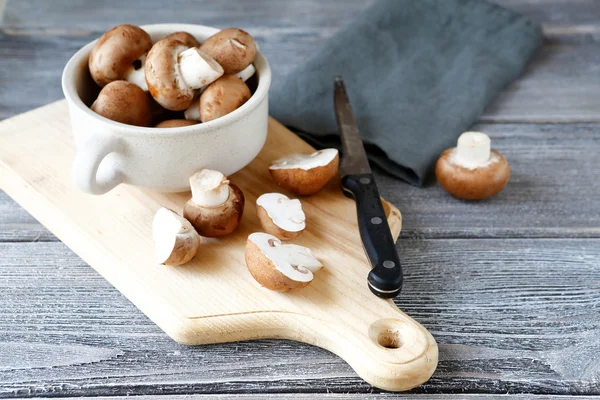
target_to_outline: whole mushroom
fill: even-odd
[[[177,40],[181,42],[185,45],[190,48],[194,48],[192,47],[198,48],[200,47],[200,43],[198,41],[194,36],[187,32],[181,31],[170,34],[164,39],[172,39]]]
[[[510,177],[510,166],[502,154],[495,150],[491,150],[491,141],[488,135],[478,132],[465,132],[459,138],[456,147],[445,150],[441,155],[436,164],[435,174],[438,181],[445,190],[455,197],[466,200],[482,200],[498,194],[506,185]]]
[[[154,217],[152,225],[153,238],[155,243],[158,263],[163,265],[176,266],[184,264],[190,261],[196,254],[200,245],[200,237],[189,222],[171,210],[163,207],[157,211]]]
[[[148,94],[135,84],[127,81],[113,81],[104,87],[100,92],[97,98],[91,106],[93,111],[109,119],[126,124],[144,127],[150,126],[152,122],[152,107],[150,98]]]
[[[166,109],[174,111],[179,111],[187,109],[194,99],[197,90],[213,82],[223,75],[223,68],[212,58],[197,48],[190,48],[178,40],[169,38],[158,41],[147,55],[145,71],[145,76],[149,91],[155,100]]]
[[[201,121],[200,108],[200,97],[197,97],[185,111],[184,115],[186,119],[196,121]],[[249,78],[253,76],[256,71],[255,67],[253,65],[249,65],[246,69],[234,75],[236,77],[240,79],[245,83]],[[200,88],[200,92],[204,91]]]
[[[243,215],[245,199],[242,191],[235,185],[229,182],[221,172],[207,169],[203,169],[190,177],[190,182],[192,198],[184,205],[183,216],[188,219],[200,235],[207,237],[217,237],[226,235],[234,231],[238,226]]]
[[[301,154],[294,154],[277,160],[269,167],[269,171],[275,182],[284,188],[298,195],[311,195],[317,192],[327,185],[336,175],[339,167],[339,154],[337,149],[324,149],[315,152],[309,155]]]
[[[282,240],[290,240],[295,238],[301,234],[306,227],[305,222],[306,218],[299,199],[291,199],[284,195],[279,193],[267,193],[260,196],[256,201],[257,207],[257,215],[265,232],[277,237]]]
[[[277,237],[264,233],[253,233],[248,237],[245,252],[245,260],[249,271],[256,281],[266,288],[271,290],[284,292],[305,287],[312,281],[316,272],[324,266],[314,256],[309,248],[301,246],[282,243]]]
[[[155,128],[172,128],[189,126],[198,124],[198,122],[184,119],[172,119],[170,120],[166,120],[159,123],[155,125]]]
[[[137,26],[131,25],[119,25],[109,30],[100,37],[90,53],[88,60],[89,71],[93,79],[101,88],[112,82],[119,80],[127,80],[140,86],[143,90],[147,90],[144,74],[144,67],[146,55],[152,46],[152,41],[147,32]]]
[[[250,99],[251,93],[247,85],[240,79],[232,75],[224,75],[211,84],[202,92],[199,102],[199,112],[201,122],[207,122],[219,118],[237,109]]]
[[[239,73],[253,63],[255,59],[257,51],[256,43],[250,34],[240,29],[234,28],[229,28],[221,31],[213,35],[203,42],[200,48],[202,50],[214,58],[223,68],[226,74],[231,75]]]

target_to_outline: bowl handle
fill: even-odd
[[[101,163],[109,154],[122,151],[122,145],[121,141],[113,136],[104,134],[92,133],[87,136],[86,140],[79,144],[77,148],[72,171],[72,180],[75,186],[84,192],[96,195],[101,195],[111,190],[124,181],[124,174],[116,167],[115,163]]]

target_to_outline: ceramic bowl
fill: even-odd
[[[88,56],[96,41],[93,41],[82,48],[69,60],[63,72],[62,85],[68,104],[76,147],[76,153],[73,165],[73,182],[82,191],[93,194],[103,194],[122,183],[148,188],[164,192],[179,192],[189,190],[189,176],[203,168],[210,168],[229,175],[243,168],[255,158],[262,148],[266,140],[268,120],[268,92],[271,81],[271,71],[267,61],[259,51],[254,64],[257,71],[258,84],[252,97],[238,109],[220,118],[201,124],[177,128],[147,128],[128,125],[110,120],[95,113],[89,108],[100,90],[91,78],[88,68]],[[156,41],[176,31],[188,31],[201,42],[220,30],[215,28],[198,25],[180,24],[155,24],[141,27]]]

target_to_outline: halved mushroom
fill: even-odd
[[[146,127],[152,123],[152,107],[151,100],[148,94],[135,84],[127,81],[113,81],[104,87],[100,92],[97,98],[91,106],[93,111],[111,120],[131,125]]]
[[[166,120],[161,122],[156,125],[155,124],[155,128],[172,128],[188,126],[195,125],[199,123],[198,122],[184,119],[172,119],[170,120]]]
[[[119,25],[104,33],[99,39],[91,51],[88,60],[88,64],[91,76],[100,87],[104,87],[111,82],[119,80],[126,80],[134,83],[144,90],[148,90],[144,76],[144,67],[146,55],[152,46],[152,41],[147,32],[137,26],[131,25]]]
[[[275,236],[282,240],[290,240],[295,238],[301,234],[306,227],[305,222],[306,218],[299,199],[291,199],[284,195],[279,193],[267,193],[260,196],[257,200],[257,215],[265,232]]]
[[[198,48],[200,47],[200,43],[198,41],[194,36],[187,32],[181,31],[170,34],[164,39],[172,39],[177,40],[181,42],[188,47],[191,48],[195,47]]]
[[[510,177],[510,166],[502,154],[495,150],[491,150],[491,140],[486,134],[478,132],[465,132],[460,136],[456,147],[445,150],[437,161],[435,173],[438,181],[445,190],[455,197],[466,200],[480,200],[491,197],[499,193],[506,185]]]
[[[154,98],[160,105],[169,110],[179,111],[187,109],[195,98],[196,90],[213,82],[223,75],[223,68],[212,58],[197,48],[189,48],[183,43],[177,40],[168,38],[157,42],[149,52],[146,61],[145,76],[149,91]]]
[[[188,220],[180,216],[172,210],[163,207],[157,211],[154,217],[152,225],[153,238],[156,246],[157,259],[160,264],[172,266],[176,266],[184,264],[190,261],[196,254],[200,245],[200,237]]]
[[[232,75],[224,75],[211,84],[202,92],[199,102],[199,112],[201,122],[207,122],[219,118],[235,110],[244,104],[251,97],[251,93],[247,85],[240,79]]]
[[[312,281],[316,272],[324,266],[313,255],[310,249],[299,245],[283,244],[277,237],[264,233],[253,233],[248,237],[245,252],[245,260],[249,271],[256,281],[266,288],[271,290],[284,292],[305,287]]]
[[[234,28],[229,28],[221,31],[211,36],[199,48],[215,59],[223,68],[226,74],[231,75],[236,74],[243,70],[255,61],[257,50],[256,43],[250,34],[240,29]]]
[[[184,205],[183,216],[188,219],[200,235],[207,237],[215,237],[227,235],[237,228],[243,215],[245,199],[242,190],[231,182],[220,172],[204,168],[190,177],[190,182],[192,198]]]
[[[273,179],[282,187],[298,195],[311,195],[317,192],[327,185],[336,175],[339,167],[339,155],[337,149],[323,149],[309,155],[299,154],[294,154],[277,160],[269,167],[269,171]]]

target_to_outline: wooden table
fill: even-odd
[[[411,392],[419,399],[498,397],[502,394],[545,395],[600,395],[600,85],[600,0],[495,0],[544,24],[548,42],[521,80],[510,86],[486,112],[476,127],[492,135],[494,146],[509,158],[513,172],[508,188],[493,200],[470,204],[453,199],[435,185],[420,190],[381,174],[377,175],[384,196],[398,206],[404,214],[404,229],[399,242],[406,273],[404,291],[397,304],[430,330],[440,344],[440,364],[431,381]],[[0,191],[0,397],[35,397],[155,395],[207,395],[199,398],[277,398],[314,399],[318,394],[341,393],[322,397],[338,399],[395,398],[367,385],[340,359],[324,350],[294,342],[269,340],[194,347],[178,346],[94,271],[8,197]],[[257,39],[279,79],[345,22],[360,12],[368,1],[360,0],[128,1],[9,0],[0,32],[0,120],[62,98],[60,76],[64,63],[77,49],[113,25],[124,23],[140,24],[175,21],[247,28]]]

